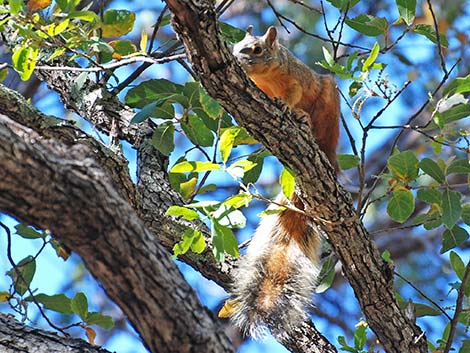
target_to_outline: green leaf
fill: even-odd
[[[10,12],[12,15],[16,15],[23,11],[24,7],[24,1],[22,0],[9,0],[8,2],[9,4]]]
[[[199,82],[189,81],[185,83],[185,84],[182,91],[183,95],[188,98],[188,108],[200,107],[200,93],[199,95],[200,86]]]
[[[402,223],[406,221],[410,217],[413,212],[415,208],[415,204],[413,195],[411,191],[406,189],[397,189],[393,191],[393,196],[388,203],[387,208],[387,212],[390,217],[397,222]]]
[[[117,54],[120,56],[124,56],[132,54],[138,51],[137,50],[137,49],[133,42],[129,40],[116,40],[109,42],[109,44],[114,50],[114,54],[112,55],[116,58],[120,58],[115,56]]]
[[[264,159],[269,156],[271,156],[271,153],[263,147],[256,151],[249,156],[247,160],[254,163],[254,166],[249,171],[245,171],[244,175],[242,179],[244,184],[254,183],[257,181],[262,171],[264,163]]]
[[[236,136],[239,134],[240,130],[238,127],[234,126],[225,130],[222,134],[220,138],[220,142],[219,146],[221,157],[223,162],[226,163],[228,159],[230,156],[232,148],[233,148]]]
[[[415,312],[417,317],[430,316],[438,316],[442,315],[442,312],[430,306],[423,304],[418,303],[414,303]]]
[[[6,273],[12,278],[15,290],[20,296],[24,295],[27,291],[31,283],[35,273],[36,269],[36,262],[33,256],[27,256],[16,265],[16,268],[13,268]]]
[[[289,199],[291,199],[294,193],[295,189],[295,179],[293,171],[289,168],[285,166],[281,173],[279,181],[284,195]]]
[[[153,115],[153,113],[156,107],[159,102],[155,101],[150,103],[145,106],[137,113],[133,117],[130,122],[133,124],[141,123]]]
[[[13,51],[12,60],[14,69],[17,71],[23,81],[28,80],[31,76],[33,72],[36,65],[36,60],[39,54],[39,50],[31,46],[25,46]]]
[[[184,87],[181,85],[177,84],[165,79],[151,79],[143,82],[128,91],[125,99],[127,105],[141,109],[147,105],[154,102],[158,102],[158,105],[163,104],[166,100],[171,99],[171,101],[187,105],[188,99],[181,94]]]
[[[384,250],[381,255],[382,259],[386,262],[391,264],[395,263],[394,262],[391,257],[391,254],[389,250]]]
[[[248,160],[240,160],[230,165],[226,170],[233,178],[238,179],[243,178],[246,172],[250,171],[252,169],[256,166],[255,163],[252,162]]]
[[[462,213],[461,202],[460,204],[461,195],[460,193],[447,189],[442,193],[442,221],[444,225],[445,225],[447,229],[452,229],[460,217]]]
[[[345,0],[326,0],[330,3],[335,7],[341,10],[341,11],[345,11],[347,8],[350,9],[356,5],[359,1],[360,0],[349,0],[351,1]]]
[[[126,10],[108,10],[103,14],[103,19],[102,34],[103,38],[118,37],[122,36],[128,33],[133,30],[135,19],[135,15],[133,12]]]
[[[200,101],[202,107],[207,114],[209,116],[213,119],[218,119],[223,112],[223,109],[217,101],[207,94],[203,88],[201,87],[199,91]]]
[[[364,61],[362,69],[362,72],[365,72],[369,70],[370,66],[374,63],[378,56],[380,49],[380,45],[376,42],[373,47],[368,58]]]
[[[213,249],[215,258],[219,261],[223,262],[225,258],[225,252],[235,257],[239,257],[239,253],[238,244],[236,239],[231,229],[220,224],[217,221],[213,220],[212,225],[212,235],[214,248]]]
[[[194,144],[198,146],[207,147],[212,146],[214,141],[214,136],[212,132],[198,116],[192,114],[188,115],[186,120],[181,120],[181,126],[186,135],[190,141]]]
[[[449,97],[455,94],[463,93],[467,93],[470,92],[470,75],[465,76],[467,77],[458,77],[449,83],[443,91],[443,96],[449,96]]]
[[[458,226],[455,226],[451,229],[446,229],[443,234],[442,247],[440,251],[441,254],[460,245],[468,239],[468,234],[466,230]]]
[[[470,340],[466,339],[464,339],[463,341],[462,339],[462,344],[458,352],[459,353],[470,353]],[[466,325],[464,326],[468,327],[468,321],[463,323]]]
[[[205,250],[206,246],[206,241],[202,233],[196,230],[195,233],[195,237],[194,235],[193,241],[191,245],[191,249],[194,253],[199,254],[203,252]]]
[[[440,205],[442,201],[442,194],[436,189],[419,189],[417,192],[417,196],[421,201],[432,204],[436,204]]]
[[[414,32],[424,36],[434,43],[437,44],[437,37],[436,32],[433,26],[425,24],[417,24],[413,29]],[[448,42],[446,37],[443,33],[439,33],[440,41],[441,45],[444,47],[448,47]]]
[[[330,288],[335,276],[336,271],[335,270],[335,262],[334,257],[330,256],[324,262],[322,266],[322,268],[318,277],[321,281],[317,286],[315,289],[316,294],[317,293],[322,293],[328,289],[329,288]]]
[[[86,297],[84,293],[80,292],[78,292],[71,301],[71,308],[72,312],[78,315],[83,320],[85,320],[87,316],[88,312],[88,302]]]
[[[354,347],[358,350],[362,350],[364,347],[367,340],[366,331],[366,325],[362,324],[363,325],[359,325],[355,331],[354,336]]]
[[[415,155],[412,151],[405,151],[396,154],[390,157],[388,161],[388,167],[395,177],[403,182],[408,183],[415,180],[418,176],[418,160]]]
[[[205,239],[201,232],[196,229],[188,228],[184,233],[180,242],[174,245],[173,250],[175,257],[186,253],[190,249],[196,253],[201,253],[205,250],[206,244]]]
[[[470,116],[470,104],[458,104],[447,110],[436,114],[440,120],[441,120],[443,125],[449,124],[449,123],[460,120],[469,116]],[[442,128],[440,124],[437,125]]]
[[[466,268],[466,267],[459,255],[456,252],[452,251],[450,253],[450,262],[453,269],[460,280],[463,280]]]
[[[220,165],[212,163],[213,162],[205,162],[193,161],[195,162],[188,161],[184,161],[179,163],[173,166],[173,168],[169,171],[172,173],[180,173],[195,172],[199,172],[213,170],[220,170]]]
[[[438,182],[442,184],[445,180],[445,176],[443,171],[440,167],[436,162],[429,158],[425,158],[420,161],[418,165],[420,169],[428,175],[430,176]]]
[[[179,191],[184,199],[187,200],[191,198],[194,194],[196,189],[197,181],[197,177],[192,177],[187,180],[188,181],[183,182],[180,184]]]
[[[199,219],[199,214],[195,211],[186,207],[173,205],[169,207],[165,214],[169,216],[182,217],[187,220],[191,221],[197,219]]]
[[[446,172],[447,175],[454,174],[466,174],[470,173],[470,164],[468,159],[457,159],[452,162],[447,169]]]
[[[64,314],[72,314],[73,312],[71,306],[71,299],[64,295],[65,294],[49,295],[42,293],[34,295],[34,299],[38,302],[42,304],[47,309],[58,312]],[[24,300],[29,301],[33,301],[33,297],[29,296]]]
[[[241,228],[245,227],[246,223],[246,219],[242,212],[232,207],[230,207],[222,203],[217,210],[212,213],[212,219],[216,221],[219,225],[229,228]]]
[[[168,156],[173,151],[175,147],[174,140],[174,135],[175,129],[173,124],[170,120],[159,125],[155,130],[152,136],[151,143],[154,147],[164,155]]]
[[[461,217],[463,221],[466,225],[470,225],[470,204],[464,204],[462,207],[462,212]]]
[[[224,39],[230,43],[236,43],[240,41],[244,38],[246,32],[229,24],[224,22],[218,21],[218,24],[222,35]]]
[[[26,226],[22,224],[15,225],[16,233],[22,237],[27,239],[31,239],[44,238],[45,234],[37,231],[30,227]]]
[[[340,167],[341,170],[347,170],[353,168],[357,166],[359,162],[359,157],[355,155],[345,154],[339,154],[337,157],[338,163]]]
[[[346,19],[346,24],[358,32],[368,36],[377,36],[385,33],[388,27],[387,19],[372,16],[372,15],[361,14],[353,19]]]
[[[396,0],[396,2],[398,9],[400,15],[408,26],[412,25],[415,16],[416,6],[416,0]]]
[[[236,209],[243,207],[248,207],[248,204],[252,201],[253,197],[251,194],[245,193],[238,193],[240,194],[233,195],[225,200],[223,203],[224,205],[235,208]]]
[[[100,314],[102,313],[94,312],[89,312],[86,318],[85,322],[90,325],[96,325],[108,330],[112,329],[114,326],[114,322],[111,316]]]
[[[87,22],[94,22],[99,20],[99,17],[95,12],[91,11],[65,11],[65,12],[69,12],[68,14],[67,18],[70,19],[76,19],[81,20]]]

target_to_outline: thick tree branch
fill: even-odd
[[[426,341],[420,330],[400,309],[394,297],[392,272],[388,265],[384,262],[362,223],[358,220],[349,195],[336,183],[334,174],[327,160],[307,133],[301,131],[297,128],[292,114],[285,114],[251,83],[219,37],[215,12],[211,1],[199,0],[165,0],[173,14],[173,25],[180,39],[185,45],[188,58],[209,94],[218,99],[228,112],[235,116],[240,124],[246,127],[250,133],[267,147],[284,163],[290,166],[295,172],[299,186],[303,192],[301,196],[306,205],[306,210],[317,222],[328,235],[336,253],[342,263],[345,274],[353,288],[368,322],[387,352],[427,353]]]
[[[80,339],[68,338],[59,336],[55,333],[45,331],[32,328],[6,315],[0,313],[0,351],[3,353],[43,353],[58,352],[81,353],[110,353],[110,352],[97,346],[93,346]]]
[[[114,300],[128,316],[131,322],[140,334],[149,350],[153,352],[233,352],[233,347],[209,311],[203,307],[166,252],[145,227],[132,208],[116,191],[110,178],[94,160],[92,151],[82,145],[67,146],[55,140],[45,140],[33,131],[16,123],[4,115],[0,115],[0,159],[2,163],[0,170],[0,211],[5,212],[23,221],[44,229],[49,229],[60,240],[79,254],[92,274],[100,281],[110,298]]]

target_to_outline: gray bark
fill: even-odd
[[[184,279],[169,255],[145,226],[132,208],[116,190],[111,178],[95,161],[93,151],[82,145],[68,146],[56,140],[46,140],[30,129],[20,125],[4,115],[0,115],[0,159],[2,163],[0,170],[0,210],[43,229],[48,229],[61,241],[79,254],[92,274],[100,281],[107,293],[126,314],[151,352],[233,352],[233,347],[209,311],[200,304],[194,292]]]
[[[212,2],[205,0],[165,0],[173,14],[173,26],[179,37],[185,46],[188,59],[209,94],[219,100],[226,110],[234,116],[239,124],[243,126],[285,164],[294,170],[307,212],[327,234],[336,254],[342,263],[344,272],[353,289],[370,326],[387,352],[403,353],[401,352],[422,353],[427,352],[425,335],[400,309],[394,297],[392,268],[382,260],[375,244],[370,238],[363,224],[357,217],[350,197],[336,181],[333,171],[326,157],[307,133],[298,128],[293,114],[284,114],[280,104],[273,104],[248,78],[220,38],[215,13]]]
[[[0,313],[0,352],[5,353],[65,353],[110,353],[109,351],[89,344],[83,340],[60,336],[55,333],[45,331],[32,328],[6,315]]]

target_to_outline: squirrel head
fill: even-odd
[[[261,74],[266,73],[271,69],[276,67],[279,61],[277,60],[279,51],[279,46],[276,28],[271,25],[263,36],[254,36],[252,33],[254,27],[250,25],[246,31],[245,37],[239,42],[234,45],[233,49],[233,53],[242,67],[246,70],[249,75],[254,74]]]

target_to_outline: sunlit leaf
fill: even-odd
[[[290,168],[286,167],[285,166],[281,173],[279,182],[284,195],[289,199],[291,199],[294,193],[295,187],[295,179],[294,174]]]
[[[214,136],[212,132],[198,116],[191,114],[187,116],[187,119],[181,121],[181,126],[186,135],[191,142],[196,145],[206,147],[212,146],[214,141]]]
[[[396,0],[396,2],[398,9],[400,15],[408,26],[412,24],[415,16],[416,6],[416,0]]]
[[[199,219],[199,216],[197,212],[193,210],[186,207],[174,205],[169,207],[165,214],[171,216],[182,217],[187,220],[191,221],[192,220]]]
[[[236,137],[240,131],[238,127],[233,127],[226,129],[222,134],[220,138],[219,146],[221,157],[223,162],[226,163],[228,159],[230,156],[235,140]]]
[[[220,170],[220,165],[212,163],[213,162],[201,162],[197,161],[193,162],[187,161],[183,161],[173,166],[173,168],[169,171],[172,173],[180,173],[195,172],[199,172],[213,170]]]

